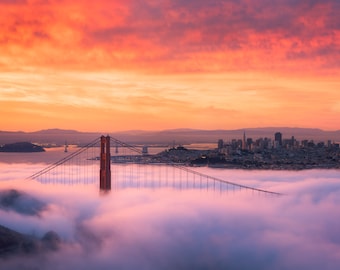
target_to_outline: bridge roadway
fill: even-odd
[[[170,166],[193,176],[193,177],[197,176],[205,179],[214,183],[216,182],[222,185],[222,184],[232,186],[237,188],[250,190],[255,191],[262,193],[280,196],[282,193],[261,189],[240,184],[229,181],[208,175],[198,172],[193,169],[182,164],[175,163],[169,159],[170,160],[165,161],[162,156],[162,160],[152,159],[151,156],[143,155],[141,150],[133,146],[111,137],[110,136],[111,142],[110,148],[116,148],[118,145],[129,149],[136,153],[135,155],[115,155],[111,156],[111,162],[119,164],[146,164],[154,165],[156,164],[161,165]],[[66,157],[48,166],[44,169],[28,177],[28,179],[36,179],[38,180],[45,176],[50,179],[52,176],[50,175],[57,175],[54,171],[59,169],[59,172],[66,173],[66,171],[73,171],[69,169],[72,164],[79,167],[79,163],[78,165],[71,162],[75,159],[82,160],[78,157],[87,153],[85,152],[91,149],[93,154],[93,149],[98,149],[98,143],[100,142],[100,138],[97,139],[84,146]],[[95,162],[99,159],[97,155],[90,157],[85,158],[89,161]],[[68,169],[69,170],[60,169],[61,166],[68,166]],[[64,174],[63,178],[64,179],[66,178]],[[79,174],[79,170],[77,173]]]

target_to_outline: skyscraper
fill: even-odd
[[[219,150],[223,149],[224,145],[224,141],[221,139],[219,139],[218,142],[218,148]]]
[[[275,143],[276,141],[278,145],[281,146],[282,146],[282,133],[278,132],[276,133],[275,134]]]
[[[246,136],[245,131],[244,131],[242,143],[242,149],[245,150],[247,149],[246,142]]]

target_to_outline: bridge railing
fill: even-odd
[[[71,161],[83,154],[90,149],[96,148],[99,153],[95,156],[92,155],[86,159],[93,161],[91,165],[99,163],[100,153],[99,146],[100,138],[96,138],[96,139],[87,144],[60,160],[52,164],[27,178],[32,179],[41,180],[42,182],[66,182],[68,177],[72,181],[80,182],[82,181],[76,178],[81,174],[79,172],[81,165],[73,164]],[[166,160],[163,159],[161,165],[164,167],[171,167],[179,171],[184,172],[192,177],[197,177],[200,179],[205,179],[214,186],[217,182],[220,186],[223,185],[227,188],[230,187],[240,189],[244,189],[272,195],[280,196],[282,193],[267,190],[248,186],[202,173],[195,170],[190,167],[174,162],[169,158]],[[140,148],[124,142],[110,136],[111,142],[111,148],[118,146],[125,149],[129,149],[130,153],[135,153],[138,155],[143,156],[143,152]],[[82,175],[83,180],[89,183],[96,182],[99,177],[99,164],[98,165],[98,170],[92,170],[94,176],[88,175]],[[77,167],[76,171],[71,169],[66,170],[60,167],[65,166],[71,167],[72,166]],[[75,177],[70,177],[63,175],[66,171],[77,176]],[[113,171],[112,181],[120,181],[118,179],[113,176],[117,173]],[[156,167],[156,164],[150,163],[151,164],[145,163],[142,165],[152,165]],[[136,177],[136,175],[131,175],[126,176],[127,178]],[[94,181],[89,179],[93,176]],[[46,177],[44,181],[40,179]],[[179,177],[177,174],[177,176],[173,175],[173,177]],[[129,166],[129,163],[124,165]],[[163,173],[158,173],[159,175]],[[142,177],[144,176],[138,175]]]

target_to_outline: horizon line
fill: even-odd
[[[83,133],[96,133],[107,134],[114,133],[137,132],[153,132],[176,131],[240,131],[268,129],[291,129],[312,130],[316,130],[326,132],[339,132],[340,129],[332,130],[324,129],[316,127],[303,127],[291,126],[293,127],[287,126],[264,126],[262,127],[249,127],[245,128],[225,129],[220,128],[216,129],[211,129],[189,128],[179,128],[159,129],[155,129],[151,130],[145,129],[146,130],[140,129],[119,130],[111,131],[87,131],[74,129],[62,128],[49,128],[31,131],[17,130],[0,130],[0,132],[19,133],[35,133],[47,131],[65,131]]]

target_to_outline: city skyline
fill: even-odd
[[[338,130],[340,114],[340,47],[340,20],[336,10],[340,10],[340,2],[334,0],[318,1],[205,1],[199,0],[123,1],[50,1],[28,0],[24,1],[0,1],[0,98],[1,130],[18,131],[34,131],[53,128],[70,129],[85,131],[159,130],[182,128],[213,130],[218,129],[243,129],[259,127],[288,127],[319,128],[325,130]]]

